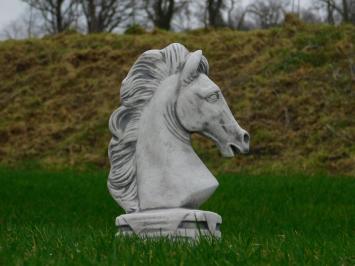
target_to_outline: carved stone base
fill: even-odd
[[[159,237],[163,236],[176,237],[195,239],[201,236],[209,236],[219,238],[221,237],[220,226],[222,222],[221,216],[215,213],[207,211],[178,208],[172,209],[159,209],[151,210],[135,213],[121,215],[116,218],[116,226],[118,227],[118,231],[117,235],[133,235],[135,234],[141,237]]]

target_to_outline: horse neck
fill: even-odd
[[[188,153],[194,153],[191,143],[190,133],[185,130],[180,123],[175,113],[176,89],[170,84],[176,84],[173,76],[173,81],[169,80],[162,83],[149,103],[144,110],[140,122],[138,136],[137,149],[144,154],[147,153],[144,160],[148,160],[153,157],[155,161],[160,157],[164,160],[167,156],[172,157],[179,156],[179,152]],[[164,153],[169,151],[169,153]]]
[[[136,174],[138,190],[138,196],[141,209],[176,207],[197,207],[210,196],[217,186],[217,182],[196,154],[191,145],[190,134],[182,128],[175,114],[174,105],[174,98],[176,101],[176,89],[170,84],[178,84],[170,80],[163,83],[143,111],[140,121],[136,149],[136,164],[137,170]]]

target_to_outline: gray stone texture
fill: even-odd
[[[161,50],[151,50],[142,54],[137,60],[122,83],[121,92],[121,105],[111,116],[109,124],[112,136],[109,146],[109,155],[111,166],[108,182],[109,192],[127,214],[118,217],[116,222],[120,232],[127,234],[133,233],[151,235],[180,235],[194,238],[202,227],[215,237],[220,236],[219,226],[221,220],[218,214],[195,210],[211,196],[218,186],[218,182],[195,153],[191,145],[191,133],[199,133],[213,140],[224,157],[231,157],[238,153],[246,153],[249,149],[249,134],[237,124],[219,88],[208,76],[208,62],[200,50],[190,53],[183,45],[174,43]],[[194,221],[192,217],[199,218]]]

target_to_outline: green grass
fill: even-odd
[[[202,208],[217,212],[223,216],[222,232],[223,236],[221,241],[203,241],[195,245],[183,242],[172,243],[166,240],[156,241],[133,239],[115,238],[114,218],[122,212],[106,192],[106,173],[102,171],[79,172],[72,170],[58,172],[45,170],[0,168],[0,265],[89,265],[93,264],[108,265],[234,265],[238,264],[255,265],[355,265],[355,179],[348,177],[322,176],[307,176],[294,174],[253,176],[241,174],[227,174],[219,176],[220,186],[216,193]]]

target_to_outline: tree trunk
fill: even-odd
[[[352,2],[350,2],[349,12],[350,14],[350,20],[352,24],[355,24],[355,0],[352,0]]]
[[[174,13],[175,1],[173,0],[167,0],[167,5],[168,5],[166,9],[163,7],[166,7],[166,3],[162,0],[158,0],[153,7],[155,11],[155,18],[154,23],[156,27],[167,30],[170,30],[171,26],[171,21]]]
[[[64,30],[63,27],[63,21],[61,9],[62,8],[63,0],[57,0],[56,7],[55,6],[56,10],[56,29],[57,33],[62,32]]]
[[[89,16],[88,27],[88,32],[91,33],[98,32],[97,25],[96,8],[96,4],[95,6],[94,0],[89,0],[88,9]]]
[[[327,22],[332,25],[336,24],[335,23],[334,18],[334,8],[329,4],[331,3],[327,3]]]
[[[342,11],[343,22],[348,22],[350,21],[349,10],[348,4],[348,0],[342,0],[342,7],[343,13]]]
[[[223,0],[207,0],[207,8],[209,16],[209,26],[216,27],[221,26],[221,11]]]

